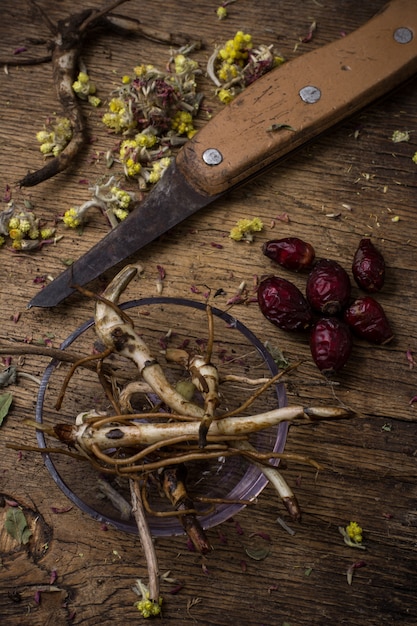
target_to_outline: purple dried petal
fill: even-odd
[[[34,284],[45,284],[47,281],[47,276],[45,275],[39,275],[34,278],[33,281]]]
[[[170,593],[171,595],[175,595],[181,591],[183,587],[183,584],[180,583],[174,587],[170,590],[167,592]]]
[[[413,356],[413,353],[409,348],[406,353],[406,357],[409,364],[409,368],[412,369],[417,365],[417,364]]]
[[[275,219],[281,221],[285,223],[289,223],[290,221],[290,219],[288,213],[285,212],[280,215],[276,216]]]
[[[361,560],[355,562],[348,568],[347,573],[347,581],[350,586],[352,583],[354,569],[355,570],[366,566],[367,564],[365,561]]]
[[[12,195],[11,187],[7,184],[6,183],[5,191],[3,197],[3,202],[7,203],[10,202]]]

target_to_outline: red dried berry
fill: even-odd
[[[311,325],[312,319],[312,315],[311,310],[306,300],[301,292],[294,284],[287,280],[276,276],[271,276],[262,280],[259,284],[257,294],[259,306],[264,316],[270,321],[281,329],[289,331],[306,329]]]
[[[344,320],[359,337],[366,339],[373,343],[382,345],[388,343],[393,339],[394,335],[386,315],[381,305],[372,296],[365,296],[355,300],[344,313]]]
[[[331,376],[340,370],[347,362],[351,353],[352,347],[352,337],[349,327],[342,321],[337,318],[331,317],[321,319],[313,326],[310,336],[310,348],[313,359],[320,371],[327,376]]]
[[[383,287],[385,279],[385,262],[382,255],[369,238],[363,238],[360,242],[358,248],[355,253],[352,265],[352,270],[353,276],[358,286],[369,293],[373,293],[379,291]]]
[[[341,265],[335,261],[323,259],[319,261],[311,271],[307,280],[306,291],[307,299],[313,309],[325,315],[333,316],[338,314],[348,305],[351,291],[351,286],[349,277],[347,273]]]
[[[271,240],[264,244],[262,250],[264,255],[271,259],[283,267],[289,270],[293,270],[297,271],[310,268],[315,258],[315,251],[312,245],[296,237],[288,237],[286,238]]]

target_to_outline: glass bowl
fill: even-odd
[[[173,384],[184,375],[184,371],[165,362],[163,351],[166,346],[203,352],[208,338],[206,304],[201,302],[160,296],[127,302],[121,305],[121,309],[128,310],[137,331],[142,335]],[[221,456],[214,460],[187,462],[187,490],[192,499],[201,497],[226,500],[210,507],[206,504],[195,504],[202,527],[208,529],[225,521],[238,513],[250,501],[255,501],[268,483],[260,469],[240,456],[225,458]],[[71,502],[98,521],[111,525],[122,531],[137,534],[137,529],[133,516],[126,519],[104,494],[98,485],[101,480],[106,480],[130,503],[127,478],[102,476],[90,464],[54,451],[47,451],[43,453],[45,464],[55,482]],[[79,413],[92,409],[108,409],[108,401],[95,373],[82,367],[78,367],[69,383],[60,412],[54,407],[69,366],[53,359],[44,371],[36,403],[36,421],[41,424],[73,423]],[[229,313],[213,307],[214,341],[212,359],[221,373],[259,379],[277,374],[277,366],[269,352],[250,330]],[[250,442],[261,452],[283,452],[289,426],[284,422],[275,427],[250,435]],[[94,320],[90,319],[73,332],[60,346],[61,351],[70,348],[81,356],[91,354],[96,338],[94,331]],[[285,406],[287,402],[284,385],[278,382],[258,398],[243,414],[253,414]],[[225,411],[238,407],[257,388],[245,383],[228,382],[221,386],[221,408]],[[147,521],[154,537],[185,534],[183,528],[177,517],[164,517],[149,513]],[[113,354],[110,360],[112,370],[117,372],[117,380],[128,382],[138,378],[138,373],[131,362]],[[57,448],[57,442],[41,430],[36,432],[40,448]],[[169,510],[170,506],[155,489],[152,499],[152,511]],[[145,399],[138,397],[139,405]]]

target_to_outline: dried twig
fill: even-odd
[[[159,569],[157,556],[155,548],[146,518],[142,500],[140,484],[138,480],[133,478],[129,480],[132,503],[132,510],[138,529],[140,539],[146,560],[148,569],[149,587],[149,599],[155,603],[159,603],[160,591]]]

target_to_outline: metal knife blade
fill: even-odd
[[[74,292],[74,285],[84,285],[121,261],[197,211],[213,201],[216,197],[201,194],[191,187],[173,162],[157,185],[137,207],[113,230],[108,233],[104,238],[36,295],[27,306],[53,307]]]
[[[161,180],[132,213],[102,240],[32,299],[28,306],[54,307],[73,292],[73,285],[84,285],[129,256],[174,226],[234,187],[240,185],[287,156],[300,146],[402,83],[417,72],[417,13],[415,0],[393,0],[371,20],[349,35],[297,58],[272,71],[255,82],[218,114],[183,147]]]

